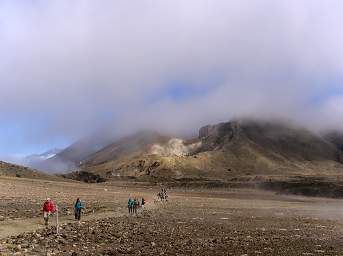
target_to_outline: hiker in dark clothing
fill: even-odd
[[[162,194],[163,200],[168,201],[168,199],[167,190],[164,188],[162,188]]]
[[[137,198],[135,198],[133,202],[133,213],[137,214],[137,208],[139,207],[139,203]]]
[[[145,203],[146,203],[144,198],[142,198],[141,205],[144,210]]]
[[[75,220],[79,220],[80,222],[81,216],[82,205],[81,202],[79,198],[77,198],[77,199],[74,206],[75,216]]]

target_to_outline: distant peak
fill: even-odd
[[[213,125],[208,125],[201,128],[200,127],[199,134],[199,139],[208,138],[206,137],[213,136],[223,136],[226,134],[232,134],[230,135],[234,136],[234,134],[238,133],[240,128],[240,123],[237,121],[233,121],[229,122],[221,123]]]

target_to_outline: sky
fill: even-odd
[[[76,0],[72,1],[64,0],[0,0],[0,159],[7,160],[57,147],[61,148],[84,136],[105,127],[118,135],[149,128],[177,134],[195,133],[200,126],[244,116],[260,118],[283,118],[294,121],[314,130],[333,129],[343,129],[343,29],[343,0],[262,0],[258,1],[242,0],[168,0],[164,1],[142,0]]]

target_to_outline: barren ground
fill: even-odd
[[[231,189],[202,190],[198,189],[189,190],[169,189],[170,201],[167,203],[154,203],[154,197],[159,188],[141,185],[109,184],[88,184],[72,182],[59,182],[13,178],[0,178],[0,251],[2,255],[166,255],[343,255],[343,200],[279,195],[274,193],[257,190]],[[43,228],[40,210],[41,205],[46,197],[50,197],[59,205],[61,226],[58,236],[55,227]],[[129,195],[136,196],[144,196],[148,201],[147,209],[136,216],[128,216],[126,212],[126,202]],[[72,220],[72,203],[79,196],[86,207],[84,218],[81,224]]]

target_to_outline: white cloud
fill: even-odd
[[[216,1],[210,0],[166,1],[5,1],[0,3],[0,78],[1,84],[0,119],[5,120],[9,117],[20,119],[24,117],[37,122],[37,130],[26,134],[26,138],[60,136],[75,138],[105,124],[104,116],[113,118],[115,126],[122,131],[152,125],[170,130],[189,131],[204,123],[226,120],[237,115],[278,116],[297,119],[307,124],[313,121],[307,114],[314,106],[306,103],[310,97],[330,84],[331,80],[341,76],[343,69],[343,34],[339,28],[343,22],[342,1],[304,1],[300,0],[280,1]],[[208,87],[210,83],[214,87],[207,93],[188,98],[185,102],[176,102],[168,98],[147,102],[150,96],[162,91],[174,80],[182,80],[190,86]],[[321,114],[315,120],[326,120],[329,112],[336,120],[341,113],[327,106],[314,111]],[[341,101],[332,104],[341,106]]]

